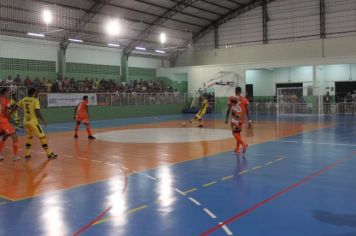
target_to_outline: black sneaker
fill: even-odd
[[[25,155],[25,160],[29,160],[33,157],[31,155],[27,155],[26,157]]]
[[[202,128],[203,128],[203,125],[200,125],[197,127]]]
[[[77,136],[75,133],[74,138],[78,138],[78,134]]]
[[[89,134],[88,139],[96,139],[94,136],[90,135]]]
[[[52,153],[48,156],[48,160],[52,160],[57,159],[58,155],[53,153]]]

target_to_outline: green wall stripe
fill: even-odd
[[[127,106],[106,106],[90,107],[89,110],[91,120],[101,120],[112,119],[125,118],[136,117],[155,116],[160,115],[181,114],[183,109],[186,107],[186,104],[160,104],[158,105],[149,105]],[[45,108],[41,109],[42,112],[46,120],[51,123],[62,122],[69,122],[73,120],[74,107],[66,107],[64,108]]]
[[[1,70],[5,70],[14,71],[14,70],[18,71],[39,72],[39,71],[44,72],[56,72],[56,62],[54,61],[33,60],[22,59],[8,58],[0,58],[0,68]]]
[[[92,74],[90,73],[97,74],[118,75],[120,75],[120,66],[104,65],[91,64],[79,63],[75,63],[67,62],[66,65],[66,72],[69,73],[83,73]]]
[[[128,70],[128,75],[131,76],[137,76],[152,77],[156,77],[156,69],[148,68],[129,67]]]

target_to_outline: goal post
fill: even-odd
[[[310,86],[305,87],[295,87],[277,88],[277,116],[284,115],[312,115],[323,116],[323,101],[320,87]]]

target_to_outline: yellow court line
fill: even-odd
[[[210,182],[201,186],[206,187],[207,187],[217,183],[216,181],[211,181],[213,182]]]
[[[264,164],[265,165],[269,165],[273,164],[273,161],[271,161]]]
[[[148,207],[148,205],[143,205],[141,206],[128,211],[127,214],[131,214],[144,209]],[[94,225],[96,225],[104,223],[108,221],[112,218],[114,217],[108,217],[106,218],[105,218],[93,224]]]
[[[233,175],[229,175],[231,176],[227,176],[221,179],[222,181],[233,178],[235,176]]]
[[[184,193],[185,194],[193,192],[199,189],[195,188],[193,188],[188,190],[182,193]]]
[[[260,168],[262,168],[262,166],[260,165],[253,167],[252,170],[256,170]]]
[[[238,173],[238,175],[240,175],[244,174],[248,172],[248,170],[245,170]]]

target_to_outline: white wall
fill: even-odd
[[[95,64],[106,65],[121,66],[121,50],[113,48],[100,47],[83,45],[73,43],[68,46],[66,53],[66,62],[80,63]]]
[[[150,58],[140,57],[134,56],[130,56],[128,60],[128,66],[131,67],[149,68],[158,68],[162,67],[162,59]]]
[[[49,41],[23,38],[14,37],[8,36],[4,36],[0,35],[0,57],[8,58],[27,59],[36,60],[57,61],[57,57],[58,43]]]
[[[309,85],[313,85],[313,66],[301,66],[303,67],[281,68],[275,68],[252,70],[247,70],[245,78],[247,84],[253,84],[254,96],[274,96],[275,92],[276,84],[285,83],[304,83],[306,87]]]
[[[59,45],[57,42],[35,39],[6,36],[0,35],[0,57],[7,58],[29,59],[34,60],[57,61],[58,57],[57,53],[59,49]],[[80,63],[121,66],[121,62],[122,50],[114,48],[102,47],[71,43],[68,47],[66,53],[66,62]],[[162,67],[162,59],[134,56],[130,56],[128,64],[129,67],[154,68],[158,68]]]

